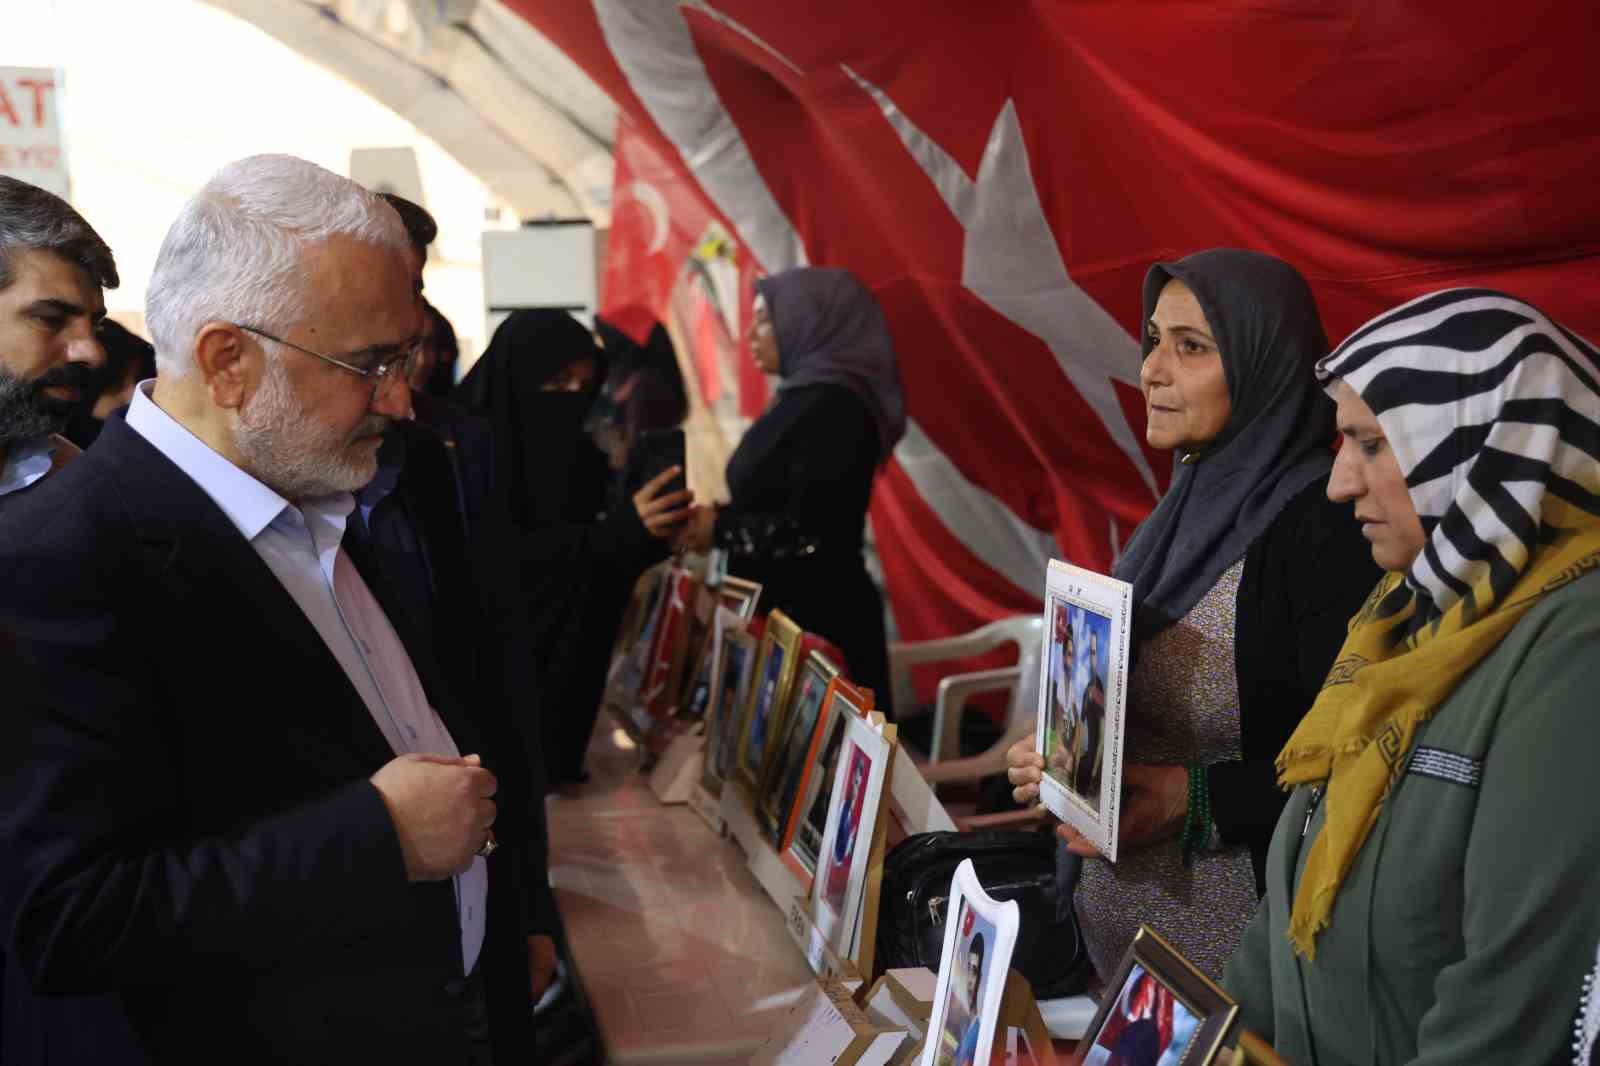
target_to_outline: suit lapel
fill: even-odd
[[[330,740],[355,749],[365,762],[377,766],[390,761],[394,754],[353,685],[310,621],[260,556],[216,504],[191,478],[116,415],[108,423],[90,456],[113,465],[150,574],[199,625],[225,625],[238,635],[227,643],[241,648],[265,670],[282,671],[295,678],[295,687],[322,697],[284,708],[285,713],[317,715],[315,723]],[[240,662],[240,675],[248,678],[251,664]]]
[[[342,546],[386,616],[406,651],[431,706],[438,715],[462,754],[472,753],[479,747],[477,734],[457,701],[470,694],[453,692],[432,641],[416,627],[410,614],[395,596],[395,587],[409,578],[403,571],[409,568],[417,571],[408,576],[419,592],[425,594],[432,587],[421,555],[404,556],[386,549],[371,536],[358,534],[356,521],[351,521]],[[399,509],[415,534],[426,535],[410,508],[403,483],[378,507]]]

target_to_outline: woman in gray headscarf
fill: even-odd
[[[897,364],[880,306],[855,275],[841,269],[795,268],[757,281],[759,300],[750,336],[752,352],[762,370],[782,377],[775,402],[747,432],[727,465],[730,504],[693,516],[680,544],[694,550],[716,545],[730,550],[730,572],[763,584],[762,606],[780,608],[803,628],[831,640],[845,656],[851,678],[876,692],[878,709],[891,711],[882,595],[864,567],[862,551],[866,514],[876,473],[905,431],[905,410]]]
[[[1109,977],[1141,923],[1149,923],[1206,972],[1218,977],[1258,901],[1268,839],[1285,799],[1276,786],[1273,758],[1317,695],[1353,615],[1380,576],[1357,525],[1325,496],[1334,439],[1333,409],[1311,373],[1328,346],[1311,291],[1297,271],[1279,259],[1253,252],[1216,248],[1152,267],[1145,279],[1142,384],[1147,404],[1147,439],[1152,446],[1174,450],[1178,462],[1168,491],[1128,545],[1113,574],[1133,584],[1135,609],[1133,664],[1129,687],[1118,863],[1107,863],[1069,827],[1061,827],[1063,877],[1083,857],[1075,902],[1086,945],[1100,978]],[[1030,737],[1009,752],[1010,776],[1019,803],[1036,800],[1042,764]]]

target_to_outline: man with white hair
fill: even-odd
[[[298,159],[262,155],[224,167],[183,209],[162,244],[146,302],[159,370],[82,459],[26,497],[0,523],[0,624],[15,632],[16,657],[40,682],[0,719],[0,916],[30,990],[7,989],[7,1014],[28,1024],[34,1061],[63,1061],[51,1034],[70,1030],[78,993],[113,993],[127,1017],[127,1045],[96,1048],[96,1061],[487,1063],[526,1057],[529,974],[519,803],[496,804],[497,775],[517,768],[447,686],[430,647],[345,543],[356,490],[372,478],[385,427],[410,413],[405,373],[419,341],[420,317],[407,269],[407,237],[392,209],[355,184]]]

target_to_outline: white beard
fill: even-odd
[[[376,452],[358,453],[350,448],[353,439],[382,431],[390,420],[381,415],[369,415],[349,434],[338,433],[317,422],[295,394],[283,363],[268,359],[260,388],[247,406],[234,413],[235,445],[252,474],[287,499],[296,500],[358,490],[369,482],[377,471]]]

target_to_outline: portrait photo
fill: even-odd
[[[1078,1048],[1085,1066],[1177,1066],[1210,1061],[1226,1037],[1236,1005],[1223,991],[1148,926],[1140,927],[1116,972],[1108,980],[1096,1014]]]
[[[755,674],[746,698],[746,720],[740,742],[737,770],[740,782],[752,798],[756,798],[772,731],[778,726],[796,670],[798,654],[802,634],[798,627],[780,611],[774,610],[767,618],[755,666]]]
[[[1172,992],[1158,981],[1142,966],[1135,966],[1118,992],[1114,1004],[1084,1059],[1084,1066],[1177,1066],[1200,1021]]]
[[[801,798],[800,813],[793,833],[789,852],[800,864],[808,878],[815,874],[825,831],[829,804],[832,794],[841,749],[846,731],[846,717],[837,711],[831,711],[824,725],[824,738]]]
[[[764,756],[768,727],[776,705],[779,683],[782,675],[786,651],[781,647],[773,647],[763,663],[753,703],[745,752],[745,767],[752,777],[758,775]]]
[[[762,814],[771,840],[779,847],[820,723],[823,706],[833,679],[839,675],[839,667],[821,652],[813,650],[799,670],[794,697],[770,756],[760,789]]]
[[[1103,765],[1103,739],[1105,731],[1106,679],[1109,663],[1110,617],[1058,597],[1051,597],[1052,626],[1049,669],[1050,675],[1046,770],[1057,783],[1079,795],[1090,809],[1099,812]]]
[[[936,1066],[974,1066],[981,1026],[981,1002],[986,961],[996,944],[996,932],[992,924],[980,918],[970,902],[963,900],[957,921],[959,930],[954,959],[955,969],[949,982]]]
[[[868,903],[866,896],[869,868],[882,861],[886,781],[895,750],[895,727],[878,714],[869,713],[865,718],[844,714],[845,732],[830,800],[817,870],[811,889],[812,920],[839,957],[855,959],[858,932],[861,943],[870,943],[875,933],[870,925],[857,929],[864,915],[869,921],[876,913],[876,893]]]
[[[842,772],[846,775],[838,828],[826,857],[823,898],[833,909],[842,911],[862,820],[867,781],[871,771],[871,760],[864,751],[852,744],[847,752]]]
[[[1004,1061],[1009,1048],[999,1018],[1020,922],[1019,905],[1013,900],[1001,902],[988,895],[979,881],[970,858],[958,865],[951,879],[944,915],[945,921],[935,994],[919,1066],[989,1066],[994,1061]]]
[[[780,802],[787,812],[778,848],[783,861],[809,889],[816,871],[840,749],[844,738],[846,717],[863,717],[873,704],[871,691],[857,688],[840,673],[829,682],[813,728],[809,748],[781,787]]]
[[[1133,589],[1128,583],[1053,559],[1048,566],[1039,662],[1035,746],[1044,763],[1038,801],[1060,820],[1074,827],[1110,861],[1116,861],[1118,823],[1120,815],[1123,734],[1126,720],[1126,690]]]
[[[702,784],[711,794],[720,796],[723,783],[734,773],[748,689],[757,647],[756,641],[737,624],[726,624],[732,615],[719,615],[719,625],[723,626],[712,701],[707,720],[708,733]]]

